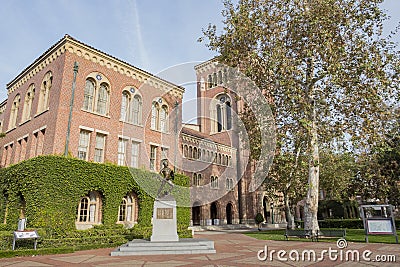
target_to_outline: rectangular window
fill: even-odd
[[[95,162],[104,162],[104,152],[105,142],[106,136],[103,134],[97,133],[96,136],[95,152],[94,159]]]
[[[155,170],[156,161],[156,157],[157,147],[151,145],[150,148],[150,170]]]
[[[78,158],[83,160],[87,160],[88,158],[89,144],[90,136],[90,132],[85,130],[81,130],[80,132],[78,148]]]
[[[139,158],[139,147],[140,143],[136,142],[132,142],[131,155],[131,167],[136,168],[138,168]]]
[[[118,165],[123,166],[125,165],[126,150],[127,144],[127,140],[125,139],[119,138],[118,147]]]

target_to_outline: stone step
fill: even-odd
[[[151,242],[147,240],[134,240],[127,243],[121,246],[111,253],[111,256],[138,255],[153,255],[176,254],[201,254],[216,253],[216,250],[214,248],[214,242],[212,241],[201,239],[181,239],[178,241],[165,241]]]

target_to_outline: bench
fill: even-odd
[[[293,229],[286,229],[286,230],[284,235],[287,241],[289,237],[310,238],[314,241],[314,237],[311,234],[311,230],[307,230]]]
[[[318,238],[322,237],[325,238],[345,238],[346,236],[346,230],[344,229],[326,229],[322,230],[318,230],[317,232],[316,239],[318,242]]]

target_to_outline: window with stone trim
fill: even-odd
[[[83,109],[89,111],[93,111],[94,101],[95,83],[94,79],[89,78],[89,79],[86,80],[84,92],[84,100]]]
[[[106,138],[106,135],[100,133],[96,133],[95,147],[94,156],[94,162],[100,162],[100,163],[104,162],[104,154]]]
[[[13,102],[12,102],[10,115],[9,122],[9,126],[8,128],[9,130],[15,128],[17,124],[19,110],[20,106],[20,102],[21,98],[19,94],[17,94],[14,98]]]
[[[90,131],[84,130],[81,129],[80,131],[78,147],[78,158],[84,160],[88,160],[89,149],[90,139]]]
[[[123,138],[119,138],[118,143],[118,165],[123,166],[125,165],[126,158],[126,154],[127,144],[128,140]]]
[[[139,157],[140,147],[140,143],[138,142],[133,141],[132,143],[131,152],[131,167],[136,168],[138,168],[139,164]]]
[[[108,84],[104,83],[101,83],[99,89],[97,93],[97,101],[96,112],[99,114],[103,115],[107,115],[108,113],[109,92],[109,89]]]
[[[156,166],[156,160],[157,150],[157,146],[155,146],[151,145],[150,148],[150,167],[149,165],[150,170],[155,170]]]
[[[165,103],[164,105],[164,100],[160,97],[157,101],[153,101],[152,103],[151,116],[151,122],[150,129],[160,131],[165,133],[168,132],[169,125],[168,124],[168,107]]]
[[[132,192],[132,193],[127,194],[122,200],[119,208],[118,217],[118,223],[123,223],[132,226],[137,220],[137,216],[136,212],[138,211],[138,202],[136,194]]]
[[[81,198],[78,205],[77,214],[77,222],[80,223],[92,223],[97,224],[101,222],[101,199],[100,194],[96,191],[91,191],[89,194]]]
[[[218,180],[219,178],[216,176],[211,176],[211,188],[216,189],[218,189],[219,185]]]
[[[105,115],[105,116],[109,115],[110,95],[110,88],[109,84],[108,79],[99,73],[92,73],[87,76],[85,83],[83,104],[82,109],[86,111],[92,112],[101,115]]]
[[[122,94],[121,107],[121,113],[120,118],[122,121],[131,123],[137,125],[141,125],[142,123],[142,100],[141,96],[137,93],[135,94],[132,93],[127,90],[123,90]],[[129,89],[134,92],[138,92],[132,87]]]
[[[22,117],[22,121],[20,122],[24,122],[30,119],[31,119],[31,115],[32,105],[34,97],[35,92],[35,88],[34,84],[31,84],[28,88],[28,89],[25,95],[23,111]]]
[[[232,112],[231,101],[229,96],[225,94],[223,94],[218,96],[211,102],[213,103],[211,108],[212,124],[212,132],[221,132],[223,131],[232,129]]]
[[[53,76],[51,71],[50,71],[46,73],[42,82],[39,94],[39,97],[37,109],[37,114],[39,114],[48,109],[49,107],[49,103],[50,91],[52,87],[53,81]]]

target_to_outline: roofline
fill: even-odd
[[[194,68],[197,72],[197,70],[202,68],[208,65],[209,64],[216,62],[218,62],[218,56],[215,56],[215,57],[208,60],[204,62],[198,64],[194,66]]]
[[[137,71],[149,76],[169,85],[169,86],[174,87],[183,93],[185,90],[185,88],[181,86],[168,81],[155,75],[151,73],[136,67],[129,63],[124,61],[93,47],[82,42],[74,38],[67,34],[48,49],[33,62],[20,73],[11,81],[7,85],[7,90],[12,87],[15,83],[23,77],[38,65],[41,61],[68,42],[74,43],[75,45],[82,46],[90,49],[121,64],[129,66]]]

